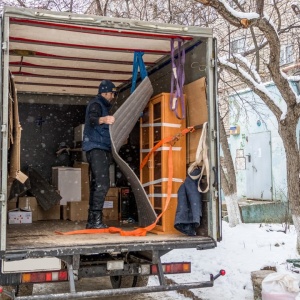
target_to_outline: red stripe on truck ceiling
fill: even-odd
[[[116,64],[131,65],[134,63],[131,61],[126,61],[112,60],[98,59],[79,57],[65,56],[46,53],[30,50],[14,49],[10,49],[10,52],[9,50],[11,56],[18,56],[35,57],[66,60],[79,61],[94,62],[103,63]],[[149,62],[145,61],[143,62],[147,65],[152,65],[156,64],[153,62]]]
[[[76,44],[63,43],[59,42],[47,41],[43,41],[24,38],[16,37],[10,37],[10,41],[15,42],[31,44],[47,45],[51,46],[64,47],[74,48],[89,49],[94,50],[111,51],[115,51],[117,52],[124,51],[128,52],[141,51],[145,53],[149,53],[153,54],[162,55],[168,54],[171,52],[169,51],[158,50],[140,49],[116,48],[99,46],[95,46]]]
[[[158,39],[167,39],[180,38],[187,41],[194,39],[192,37],[183,35],[168,34],[137,32],[139,31],[130,31],[126,29],[111,29],[96,27],[89,27],[87,26],[58,23],[49,22],[18,18],[10,18],[10,22],[14,24],[24,24],[32,26],[42,27],[46,28],[48,27],[56,29],[63,30],[81,32],[96,34],[103,34],[120,36],[129,35],[127,36],[138,37]]]
[[[24,68],[24,67],[31,68],[47,69],[62,70],[67,70],[76,71],[87,72],[106,73],[115,74],[119,74],[132,75],[132,71],[115,71],[107,69],[107,70],[92,69],[82,68],[66,67],[54,66],[44,65],[40,65],[24,62],[10,62],[9,65],[12,66]]]
[[[47,86],[60,87],[79,88],[96,89],[96,90],[98,89],[98,85],[96,86],[91,86],[75,85],[59,84],[41,83],[24,82],[20,81],[15,81],[16,84],[25,85],[42,86]]]
[[[90,81],[94,81],[99,82],[104,79],[94,78],[85,78],[69,76],[59,76],[51,75],[35,74],[28,72],[17,72],[13,71],[12,74],[16,76],[34,77],[39,78],[45,78],[60,79],[71,80]],[[109,76],[106,76],[105,79],[108,79],[115,82],[131,82],[128,80],[129,81],[118,79],[109,78]]]

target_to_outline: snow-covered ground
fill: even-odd
[[[226,275],[217,279],[213,288],[193,289],[194,295],[204,300],[236,300],[253,299],[253,292],[251,278],[251,271],[258,270],[265,266],[276,266],[278,271],[285,271],[291,268],[290,264],[285,263],[288,258],[299,258],[296,249],[296,234],[294,226],[289,226],[286,234],[284,231],[285,225],[271,224],[242,224],[231,229],[226,222],[223,222],[223,239],[215,249],[199,251],[193,249],[175,250],[163,256],[163,261],[192,261],[192,273],[184,275],[170,275],[166,276],[179,283],[186,282],[209,281],[209,273],[217,274],[220,269],[225,269]],[[174,299],[183,299],[184,297],[172,292],[174,295]],[[151,279],[150,285],[155,284],[155,279]]]

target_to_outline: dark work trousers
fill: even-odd
[[[93,211],[102,211],[106,195],[110,187],[109,168],[112,161],[112,156],[110,152],[99,149],[93,149],[85,153],[89,164],[90,172],[91,176],[90,191],[89,205],[89,209]]]

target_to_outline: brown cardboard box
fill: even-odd
[[[80,168],[81,170],[81,201],[89,201],[89,164],[84,162],[79,162],[75,161],[73,167],[76,168]]]
[[[19,197],[19,199],[18,208],[21,209],[30,210],[32,213],[32,221],[38,221],[38,212],[41,208],[39,206],[35,197]]]
[[[38,205],[38,220],[59,220],[60,218],[60,204],[56,204],[48,210],[47,211],[43,210],[41,206]]]
[[[118,220],[118,214],[119,216],[118,207],[118,195],[117,197],[113,196],[107,196],[105,199],[103,211],[103,217],[104,221],[113,221]]]
[[[208,119],[208,112],[206,100],[206,78],[204,77],[184,86],[184,92],[186,96],[187,102],[187,111],[189,123],[185,125],[190,126],[199,125],[205,123]],[[194,133],[188,134],[187,138],[188,150],[189,148],[187,163],[194,162],[198,145],[202,130],[196,130]]]
[[[17,208],[17,198],[15,198],[17,197],[13,198],[7,201],[7,211],[9,211]]]
[[[32,214],[32,221],[45,220],[56,220],[60,219],[60,204],[57,204],[50,208],[49,210],[45,211],[38,203],[35,197],[19,197],[19,203],[18,207],[21,209],[27,209],[31,210]]]
[[[61,219],[64,220],[68,220],[68,216],[69,206],[67,205],[62,205],[60,206],[61,212]]]
[[[68,202],[67,205],[67,212],[66,210],[67,219],[71,220],[72,221],[87,221],[88,215],[88,211],[89,205],[87,201],[83,201],[81,202]]]
[[[119,195],[119,188],[115,187],[111,187],[108,191],[106,196],[109,197],[118,197]]]

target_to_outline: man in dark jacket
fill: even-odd
[[[109,115],[109,111],[111,107],[111,102],[114,98],[114,94],[116,91],[115,85],[109,80],[103,80],[100,84],[98,94],[95,98],[91,100],[86,109],[83,143],[83,151],[86,151],[86,155],[90,170],[91,177],[89,205],[88,220],[86,226],[87,229],[92,229],[107,228],[108,226],[102,222],[102,213],[105,197],[110,187],[109,168],[112,159],[111,152],[111,142],[109,130],[109,125],[114,123],[115,119],[114,117]]]

